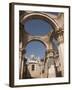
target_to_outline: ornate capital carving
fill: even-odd
[[[51,39],[54,38],[58,41],[58,44],[63,43],[64,43],[64,32],[62,28],[60,28],[58,29],[52,33],[51,38]]]
[[[65,42],[64,41],[64,31],[59,29],[60,30],[56,32],[55,36],[58,42],[58,44]]]
[[[49,58],[53,58],[54,56],[54,50],[53,49],[49,49],[46,53],[48,54],[46,55],[48,59]]]

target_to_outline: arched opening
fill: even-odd
[[[41,74],[44,69],[44,63],[43,65],[45,58],[46,50],[46,46],[42,41],[38,40],[33,40],[29,41],[26,45],[25,50],[24,48],[25,52],[24,55],[25,53],[24,61],[23,59],[24,63],[23,66],[24,64],[24,68],[22,69],[24,69],[23,73],[24,71],[23,77],[24,79],[31,78],[37,78],[38,77],[39,78]],[[26,62],[25,63],[25,61],[26,61]]]
[[[25,15],[21,21],[22,24],[29,20],[34,19],[40,19],[46,21],[51,24],[54,30],[58,28],[59,28],[58,25],[55,20],[46,14],[44,13],[30,13],[26,15]]]
[[[41,41],[39,40],[30,40],[32,41],[28,42],[25,48],[26,52],[25,56],[28,58],[33,58],[36,59],[34,58],[38,59],[37,58],[41,60],[44,60],[45,56],[46,48],[45,44]]]
[[[38,19],[34,18],[33,19],[29,19],[25,22],[24,23],[24,27],[25,31],[31,35],[32,35],[36,36],[34,35],[39,36],[46,35],[50,32],[53,32],[53,28],[51,24],[48,22],[46,20],[37,18]]]
[[[22,73],[23,77],[21,78],[36,78],[47,77],[48,79],[48,69],[52,72],[52,69],[53,69],[55,70],[54,63],[55,65],[54,61],[55,57],[58,61],[59,57],[58,55],[58,57],[54,56],[58,54],[52,53],[52,52],[51,50],[48,54],[48,51],[52,49],[52,50],[56,51],[54,50],[58,50],[57,45],[57,41],[56,43],[55,38],[52,42],[53,37],[52,36],[53,32],[58,29],[58,26],[56,22],[50,17],[47,14],[43,13],[31,13],[24,15],[24,16],[21,21],[20,24],[21,22],[22,28],[19,30],[22,31],[21,35],[19,35],[23,38],[21,38],[22,44],[22,50],[24,50],[23,54],[22,52],[22,56],[23,68],[22,66],[23,72],[22,70],[23,74]],[[49,67],[52,66],[53,64],[53,66],[54,67]],[[49,57],[52,56],[52,58]],[[51,76],[54,77],[56,76]],[[48,68],[52,68],[50,69]]]

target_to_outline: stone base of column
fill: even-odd
[[[55,77],[56,77],[56,74],[54,65],[51,65],[49,69],[49,73],[48,78]]]

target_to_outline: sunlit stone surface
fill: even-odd
[[[20,63],[19,67],[20,65],[19,72],[19,77],[20,79],[37,78],[50,78],[63,77],[64,75],[64,14],[62,13],[56,13],[56,14],[54,13],[32,12],[31,13],[25,12],[24,13],[22,12],[19,17],[20,17],[20,30],[19,37],[20,35],[19,39],[20,37],[19,44],[19,65]],[[40,57],[36,57],[35,55],[31,55],[34,57],[31,58],[26,56],[27,51],[26,50],[27,45],[32,41],[38,41],[42,43],[45,47],[45,55],[42,59],[41,61]],[[40,20],[39,23],[40,23],[39,26],[37,22],[29,22],[29,23],[26,21],[31,20],[37,20],[35,19]],[[35,30],[35,32],[33,32],[29,30],[30,28],[34,30]],[[26,27],[25,25],[25,22],[28,23],[28,26],[26,23]],[[42,31],[41,31],[42,26],[43,28],[43,31]],[[35,27],[34,28],[35,23],[37,23]],[[36,27],[38,31],[36,32]],[[46,26],[43,26],[41,25],[45,25]],[[48,26],[46,25],[50,25],[51,26]],[[46,23],[46,24],[44,23],[45,21]],[[46,29],[47,27],[48,31]],[[26,30],[27,28],[28,30],[28,31]],[[38,47],[37,50],[39,50]],[[44,32],[44,31],[45,28],[45,32]],[[53,41],[54,39],[54,43]],[[44,22],[41,22],[42,21]],[[33,25],[30,25],[31,24]],[[31,51],[32,53],[32,50]]]

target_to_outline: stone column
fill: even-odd
[[[56,77],[61,77],[62,76],[60,68],[61,64],[60,66],[59,54],[58,51],[55,51],[54,58],[55,67],[56,73]]]
[[[21,50],[22,56],[21,55],[20,66],[20,79],[23,79],[24,75],[24,62],[25,54],[25,50]]]
[[[48,50],[46,50],[45,55],[44,67],[44,77],[47,78],[48,78]]]
[[[55,67],[54,62],[54,51],[55,50],[52,49],[48,50],[48,77],[56,77]]]
[[[60,28],[59,30],[55,31],[55,36],[54,36],[56,39],[58,43],[58,47],[59,55],[60,63],[60,67],[62,74],[63,77],[64,75],[64,31]]]
[[[23,79],[23,71],[24,65],[23,67],[24,61],[22,58],[21,63],[21,79]]]
[[[19,79],[21,79],[21,71],[22,59],[22,50],[21,52],[22,46],[22,41],[19,45]]]

